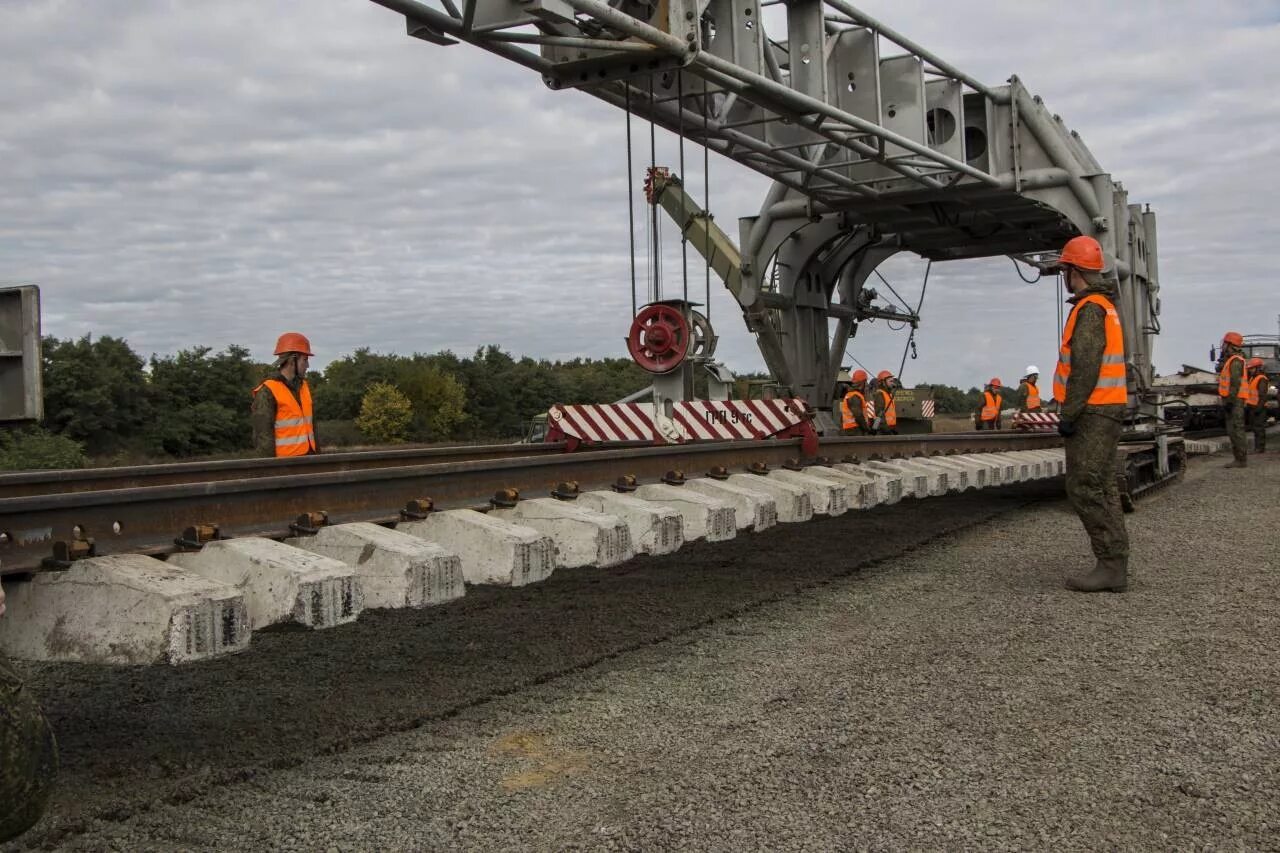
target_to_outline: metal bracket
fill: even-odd
[[[221,535],[219,526],[215,524],[203,523],[186,527],[180,537],[174,538],[174,543],[185,550],[199,550],[208,542],[226,538]]]
[[[576,499],[579,495],[579,484],[575,481],[564,481],[559,483],[552,489],[550,493],[553,498],[564,501],[571,501]]]
[[[294,523],[289,524],[290,530],[297,535],[304,536],[315,535],[320,527],[326,526],[329,522],[328,514],[324,511],[311,511],[299,515]]]
[[[93,557],[97,555],[95,542],[90,538],[68,541],[59,541],[52,544],[52,556],[42,559],[42,567],[50,569],[68,569],[75,560]]]
[[[405,507],[399,511],[400,519],[406,521],[413,520],[421,520],[426,518],[434,509],[434,504],[432,498],[420,498],[408,501]]]
[[[490,498],[489,504],[495,508],[514,508],[520,499],[519,490],[515,488],[506,488],[496,492],[494,496]]]

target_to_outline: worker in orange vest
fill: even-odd
[[[1246,361],[1241,352],[1243,338],[1240,333],[1232,331],[1225,334],[1222,340],[1219,362],[1219,382],[1218,393],[1222,405],[1226,411],[1227,430],[1231,443],[1234,460],[1224,467],[1230,468],[1247,468],[1247,447],[1245,427],[1245,415],[1249,393],[1249,386],[1246,375]]]
[[[874,405],[867,400],[868,373],[860,369],[853,372],[849,378],[850,387],[843,397],[840,404],[842,434],[851,435],[870,435],[872,431],[872,421],[874,417]]]
[[[1034,365],[1027,365],[1015,395],[1015,401],[1018,411],[1035,413],[1041,411],[1042,405],[1038,387],[1039,369]]]
[[[874,397],[876,410],[878,415],[873,423],[873,427],[876,432],[882,434],[897,434],[897,426],[898,420],[896,408],[895,395],[897,387],[897,381],[890,371],[884,370],[877,375],[877,389]]]
[[[997,430],[1001,428],[1001,412],[1003,404],[1003,388],[1000,378],[996,377],[991,379],[984,389],[981,404],[975,413],[976,429],[981,430]]]
[[[1105,263],[1102,248],[1095,238],[1084,236],[1071,239],[1062,250],[1059,263],[1072,307],[1063,331],[1058,362],[1053,377],[1053,395],[1059,406],[1059,433],[1065,438],[1066,494],[1090,539],[1096,563],[1092,571],[1067,580],[1067,588],[1084,592],[1124,592],[1128,585],[1129,542],[1116,480],[1116,457],[1128,400],[1123,329],[1115,306],[1116,290],[1112,279],[1104,275]]]
[[[1246,364],[1248,383],[1248,408],[1249,423],[1254,435],[1254,451],[1260,453],[1266,452],[1267,398],[1270,387],[1269,377],[1263,372],[1264,362],[1260,357],[1252,357]]]
[[[255,446],[264,456],[287,457],[310,455],[318,452],[314,430],[312,398],[305,376],[312,353],[309,340],[298,332],[286,332],[279,337],[275,349],[276,373],[253,389],[253,422]]]

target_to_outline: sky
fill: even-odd
[[[0,284],[40,284],[46,335],[121,335],[144,357],[196,346],[244,345],[264,361],[281,330],[309,334],[320,365],[365,346],[379,352],[469,352],[488,344],[533,357],[624,356],[631,306],[624,112],[577,91],[550,92],[535,73],[464,44],[444,48],[406,37],[401,16],[360,0],[262,0],[89,2],[66,0],[3,0],[0,20]],[[1280,3],[1249,0],[1078,0],[1072,4],[995,0],[956,5],[916,0],[867,0],[858,6],[991,86],[1015,74],[1083,137],[1105,169],[1158,213],[1163,332],[1154,359],[1161,373],[1208,361],[1208,348],[1226,331],[1275,333],[1280,302],[1272,277],[1280,244]],[[918,360],[907,360],[903,381],[976,385],[995,375],[1015,381],[1029,362],[1049,371],[1056,356],[1057,295],[1049,281],[1025,285],[1007,258],[934,265],[917,340]],[[737,217],[756,214],[768,181],[714,154],[709,175],[712,212],[735,238]],[[763,363],[731,297],[713,277],[711,318],[720,337],[719,357],[737,371],[760,370]],[[849,352],[868,368],[898,370],[906,335],[878,323],[863,327]],[[902,255],[882,269],[908,302],[918,297],[924,264]],[[669,224],[663,234],[665,295],[682,291],[678,243]],[[702,197],[701,149],[688,143],[686,183]],[[636,205],[642,302],[646,276],[644,212]],[[636,197],[649,128],[636,121]],[[704,267],[691,251],[689,288],[702,300]],[[675,165],[676,139],[659,130],[658,159]]]

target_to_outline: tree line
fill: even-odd
[[[43,346],[44,422],[19,431],[0,431],[0,469],[80,467],[90,462],[131,463],[249,452],[252,445],[250,390],[274,372],[270,365],[254,361],[247,348],[234,345],[218,351],[202,346],[144,360],[122,338],[85,336],[77,339],[44,338]],[[308,376],[314,399],[317,435],[322,447],[404,442],[501,441],[522,437],[530,420],[556,403],[610,402],[646,387],[652,378],[629,359],[613,358],[555,361],[517,358],[491,344],[466,357],[447,351],[406,356],[375,353],[364,348]],[[976,405],[981,392],[932,385],[939,412],[968,412]]]

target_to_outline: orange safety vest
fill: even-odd
[[[841,401],[842,429],[850,429],[857,428],[858,424],[849,403],[850,398],[856,397],[859,405],[863,407],[864,414],[868,422],[874,418],[874,405],[866,400],[861,391],[849,391]]]
[[[1026,407],[1027,411],[1037,411],[1042,407],[1037,385],[1027,381],[1028,393],[1026,400]]]
[[[984,391],[984,405],[979,416],[983,422],[995,421],[1000,412],[1002,401],[1002,396],[988,391]]]
[[[276,400],[276,412],[274,426],[275,456],[280,457],[301,456],[316,452],[317,448],[313,425],[313,406],[308,384],[304,381],[300,387],[299,400],[295,398],[285,383],[275,379],[267,379],[253,390],[254,397],[265,386]]]
[[[1233,361],[1240,360],[1242,367],[1241,379],[1236,397],[1247,402],[1250,394],[1245,360],[1242,355],[1237,354],[1227,357],[1220,372],[1218,394],[1222,398],[1228,398],[1230,390],[1230,368]]]
[[[1060,354],[1053,381],[1054,399],[1061,404],[1066,400],[1066,387],[1071,371],[1071,340],[1079,312],[1083,306],[1092,303],[1101,306],[1105,311],[1105,343],[1102,362],[1096,384],[1086,402],[1087,405],[1110,405],[1127,403],[1127,385],[1124,355],[1123,332],[1119,317],[1112,302],[1104,296],[1094,293],[1083,298],[1073,307],[1063,332]]]
[[[881,396],[880,405],[884,420],[884,426],[891,429],[896,428],[897,422],[896,403],[893,397],[889,393],[882,389],[877,392]]]
[[[1248,384],[1249,393],[1246,399],[1246,404],[1252,407],[1258,407],[1263,400],[1268,382],[1268,377],[1264,374],[1260,373],[1249,379]]]

